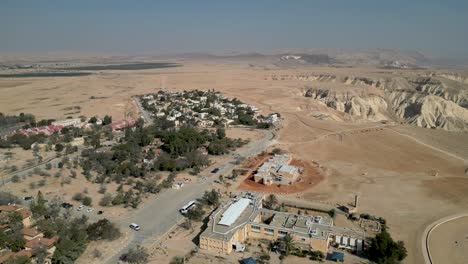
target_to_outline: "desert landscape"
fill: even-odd
[[[463,70],[395,67],[378,67],[367,65],[321,65],[283,60],[278,57],[233,56],[232,58],[201,56],[197,58],[165,58],[159,61],[178,63],[179,67],[133,70],[89,70],[87,76],[31,77],[0,77],[0,112],[5,114],[32,113],[39,119],[59,119],[110,115],[116,120],[131,117],[137,119],[140,113],[131,96],[154,93],[164,88],[173,91],[214,89],[225,95],[258,107],[261,114],[280,113],[281,119],[268,148],[281,148],[306,163],[320,166],[321,173],[318,181],[307,187],[277,195],[312,202],[319,201],[334,204],[346,204],[358,193],[360,200],[360,211],[383,217],[393,237],[406,243],[408,255],[403,263],[423,263],[426,248],[422,248],[423,230],[433,222],[450,215],[467,211],[468,169],[468,80]],[[427,246],[434,249],[432,263],[443,263],[448,255],[454,256],[452,263],[462,263],[464,258],[459,253],[466,240],[458,231],[466,227],[466,219],[462,218],[435,229]],[[80,61],[80,65],[97,65],[92,61]],[[10,75],[22,70],[3,70]]]

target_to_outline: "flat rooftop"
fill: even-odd
[[[203,237],[219,239],[229,240],[237,230],[239,228],[253,220],[258,213],[259,206],[262,201],[263,194],[255,194],[249,193],[249,195],[242,195],[219,209],[212,215],[208,226],[202,234]],[[222,221],[225,219],[229,219],[229,221]],[[229,226],[225,224],[229,222]],[[246,201],[249,204],[245,205]],[[223,217],[228,215],[228,218]]]
[[[307,237],[311,236],[320,239],[327,239],[330,232],[330,229],[333,225],[333,221],[331,217],[320,215],[315,216],[311,215],[300,215],[284,212],[280,212],[262,208],[258,212],[270,219],[269,223],[261,222],[256,222],[251,224],[255,224],[277,228],[280,230],[292,232],[297,235]]]

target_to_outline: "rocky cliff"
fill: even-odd
[[[452,131],[468,131],[468,87],[460,82],[455,84],[450,80],[428,76],[413,78],[398,77],[385,79],[376,79],[364,77],[347,76],[342,78],[332,75],[325,75],[303,75],[290,78],[301,80],[316,80],[320,82],[337,82],[342,83],[344,87],[349,86],[373,87],[383,91],[383,94],[367,93],[351,93],[345,89],[309,88],[305,89],[304,95],[320,102],[337,111],[347,113],[354,119],[370,120],[374,121],[391,120],[402,122],[425,128],[439,128]]]

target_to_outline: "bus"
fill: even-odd
[[[195,208],[196,203],[197,202],[193,200],[189,202],[179,210],[181,214],[187,214],[189,210],[191,210],[194,206]]]

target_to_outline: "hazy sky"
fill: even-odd
[[[448,57],[468,57],[468,0],[447,0],[443,1],[423,0],[361,0],[271,0],[267,1],[243,0],[224,1],[220,0],[206,1],[200,0],[140,1],[96,0],[90,1],[0,0],[0,52],[76,51],[133,54],[156,53],[175,53],[203,51],[238,51],[245,52],[292,48],[389,48],[417,50],[429,55]]]

